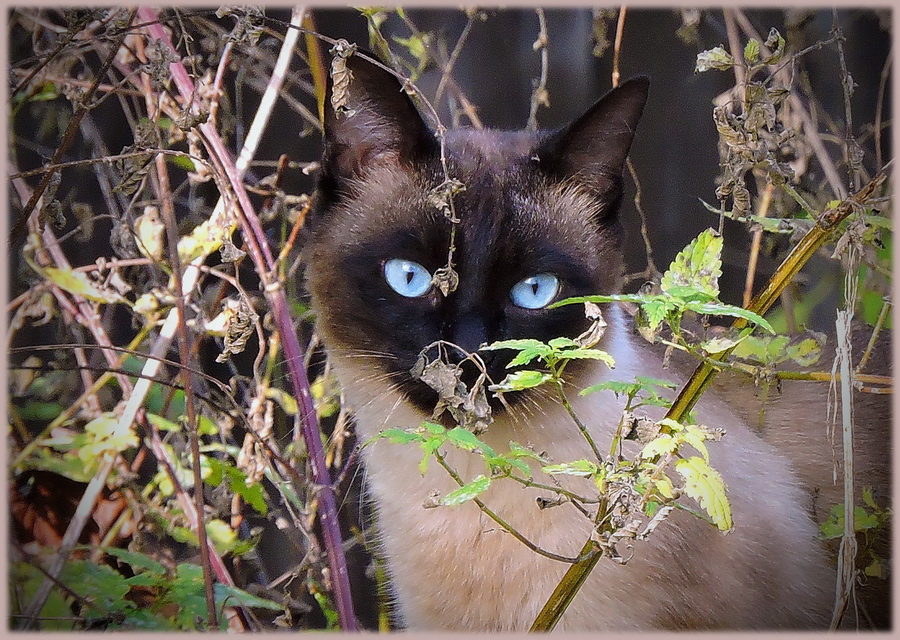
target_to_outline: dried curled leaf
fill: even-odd
[[[695,73],[699,73],[707,71],[711,69],[723,70],[727,70],[734,66],[735,62],[733,57],[721,45],[711,49],[703,51],[697,55],[697,59],[695,69]]]
[[[336,115],[350,117],[356,112],[348,106],[350,99],[349,89],[352,78],[352,72],[347,66],[346,60],[357,51],[357,45],[340,38],[331,51],[333,57],[331,66],[332,88],[331,105]]]
[[[225,320],[224,351],[216,357],[216,362],[225,362],[231,354],[241,353],[245,348],[247,340],[253,334],[254,326],[259,317],[245,298],[241,296],[240,300],[226,300]]]

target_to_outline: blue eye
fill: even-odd
[[[400,259],[390,259],[384,263],[384,277],[391,288],[402,296],[412,298],[420,297],[430,290],[433,276],[421,265],[412,261]]]
[[[511,299],[517,306],[528,309],[540,309],[548,305],[555,297],[559,289],[559,282],[557,277],[548,273],[542,273],[524,279],[513,286],[510,292]]]

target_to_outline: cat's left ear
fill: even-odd
[[[344,60],[343,70],[333,78],[329,75],[326,86],[324,118],[324,146],[323,163],[325,172],[338,179],[358,177],[377,165],[413,165],[434,153],[435,139],[399,81],[390,73],[357,55],[352,55]]]
[[[649,77],[639,76],[627,81],[604,96],[583,115],[571,124],[542,142],[535,153],[542,168],[563,179],[573,179],[602,199],[608,201],[617,200],[626,159],[632,144],[637,124],[641,116],[648,96]]]

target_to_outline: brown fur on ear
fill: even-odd
[[[411,163],[432,153],[436,147],[435,139],[399,81],[390,73],[354,54],[346,59],[346,68],[350,75],[341,111],[337,112],[332,104],[334,81],[330,74],[326,86],[324,121],[324,144],[323,167],[326,175],[334,179],[359,177],[376,163]]]
[[[637,125],[647,99],[649,87],[649,77],[639,76],[629,80],[608,93],[596,103],[580,118],[544,141],[535,152],[542,168],[561,179],[570,179],[591,191],[594,195],[610,205],[606,210],[611,213],[621,193],[621,178]]]

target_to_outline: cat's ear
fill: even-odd
[[[639,76],[629,80],[608,93],[596,103],[583,115],[568,126],[542,142],[535,154],[542,168],[563,179],[573,179],[605,201],[616,201],[621,188],[621,178],[637,125],[647,99],[650,78]]]
[[[395,76],[358,56],[352,55],[345,59],[346,73],[340,71],[336,81],[330,74],[327,81],[324,110],[324,147],[323,162],[325,171],[338,178],[358,176],[379,163],[412,164],[433,150],[435,139],[412,102]],[[337,108],[333,98],[337,95]]]

